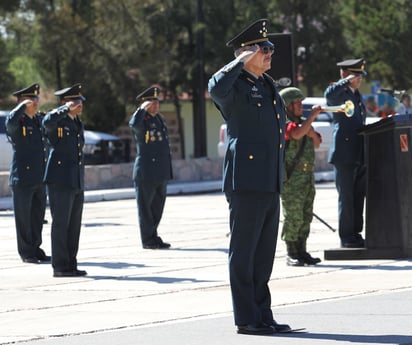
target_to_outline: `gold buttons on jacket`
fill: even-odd
[[[252,155],[249,155],[249,160],[253,160],[254,159],[254,155],[250,154]]]
[[[257,103],[257,106],[260,107],[263,105],[261,103]]]

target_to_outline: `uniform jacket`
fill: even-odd
[[[171,157],[169,144],[167,127],[164,120],[160,114],[153,116],[148,113],[142,108],[138,108],[130,120],[129,125],[131,127],[135,141],[137,154],[134,165],[133,174],[133,180],[136,182],[144,180],[149,180],[162,181],[169,180],[173,177],[172,172]]]
[[[84,189],[84,159],[83,155],[84,139],[84,130],[82,122],[76,117],[74,121],[69,115],[69,107],[64,105],[47,113],[43,120],[43,124],[50,147],[50,152],[44,179],[47,184],[54,184],[65,185],[75,189]]]
[[[315,150],[314,146],[313,139],[307,136],[306,135],[299,139],[295,139],[291,138],[290,133],[295,128],[306,119],[302,118],[295,118],[292,120],[288,120],[286,124],[285,140],[286,140],[285,156],[284,167],[285,165],[284,177],[288,176],[287,175],[287,171],[291,171],[291,176],[296,176],[302,169],[301,167],[305,165],[314,166],[315,160]],[[305,145],[302,153],[299,158],[299,162],[297,165],[293,162],[295,158],[299,152],[303,144]]]
[[[10,170],[9,185],[25,185],[30,186],[42,184],[47,157],[44,134],[41,124],[42,116],[38,114],[31,118],[25,114],[26,104],[20,104],[10,112],[6,119],[6,126],[7,134],[11,141],[13,149],[13,157]]]
[[[227,123],[228,145],[224,162],[223,191],[244,191],[281,192],[282,187],[284,134],[286,114],[284,104],[275,87],[273,80],[268,75],[264,75],[266,87],[252,75],[243,70],[244,63],[234,60],[219,71],[209,80],[209,91],[214,101]]]
[[[334,113],[333,120],[333,136],[328,158],[329,163],[336,164],[363,164],[364,160],[364,145],[363,136],[357,133],[364,127],[366,116],[366,109],[362,101],[361,95],[358,90],[352,91],[349,87],[349,81],[346,79],[341,79],[326,89],[324,94],[328,105],[334,106],[344,104],[346,100],[351,100],[355,107],[353,117],[346,117],[343,113]]]

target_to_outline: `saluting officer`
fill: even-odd
[[[13,93],[17,98],[18,104],[6,118],[6,130],[13,147],[13,159],[11,165],[9,183],[12,189],[17,239],[18,252],[23,261],[27,263],[37,263],[51,260],[40,247],[42,240],[42,231],[46,205],[46,191],[43,179],[47,157],[47,153],[43,129],[41,125],[42,117],[38,112],[40,87],[37,83]]]
[[[171,157],[168,136],[168,130],[164,119],[159,113],[159,87],[153,86],[140,93],[135,99],[142,103],[133,114],[129,124],[132,130],[136,145],[137,154],[133,171],[133,179],[135,188],[142,245],[144,249],[168,249],[171,245],[162,240],[157,231],[163,213],[166,197],[167,187],[167,183],[172,177],[172,172]]]
[[[209,91],[227,124],[227,130],[229,141],[224,163],[223,189],[229,204],[231,237],[229,251],[229,270],[235,323],[239,334],[265,334],[291,331],[290,326],[275,322],[271,310],[271,297],[268,285],[272,270],[278,233],[280,203],[279,198],[282,187],[282,180],[285,118],[285,106],[275,87],[273,79],[264,72],[270,69],[274,45],[268,40],[267,33],[269,23],[267,19],[260,19],[251,25],[226,44],[234,49],[236,58],[213,75],[209,82]]]
[[[329,163],[334,164],[335,182],[338,193],[338,214],[339,234],[342,248],[355,248],[364,247],[364,240],[361,235],[363,227],[363,217],[364,201],[366,193],[366,168],[364,160],[364,145],[363,136],[357,133],[364,126],[366,118],[366,109],[359,90],[364,75],[366,75],[364,58],[341,61],[337,65],[340,69],[340,75],[341,79],[327,87],[324,94],[328,105],[334,106],[343,104],[350,99],[354,105],[354,115],[346,118],[341,112],[333,114],[333,136],[328,158]]]
[[[61,106],[47,113],[43,121],[50,148],[48,163],[46,167],[45,180],[48,186],[50,206],[52,218],[51,236],[52,240],[52,264],[54,272],[54,277],[74,277],[87,275],[86,271],[77,269],[77,254],[78,250],[84,199],[84,161],[83,157],[84,135],[83,125],[79,117],[82,111],[82,103],[85,99],[81,92],[81,84],[76,84],[71,87],[56,91],[55,95],[60,97]]]

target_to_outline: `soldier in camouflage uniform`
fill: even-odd
[[[302,118],[303,110],[302,101],[305,97],[299,88],[289,87],[280,91],[280,94],[284,100],[287,113],[287,119],[285,136],[286,148],[285,147],[284,181],[282,197],[282,202],[284,218],[282,233],[282,239],[286,242],[287,250],[287,265],[294,266],[314,265],[322,261],[318,258],[313,258],[306,250],[306,242],[309,235],[311,222],[313,215],[313,205],[315,194],[315,181],[314,176],[315,148],[318,148],[321,142],[321,137],[319,133],[314,130],[311,124],[321,111],[321,106],[313,106],[312,111],[308,119]]]

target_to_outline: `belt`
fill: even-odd
[[[314,172],[315,165],[314,164],[306,163],[299,163],[296,167],[295,169],[302,172]]]

